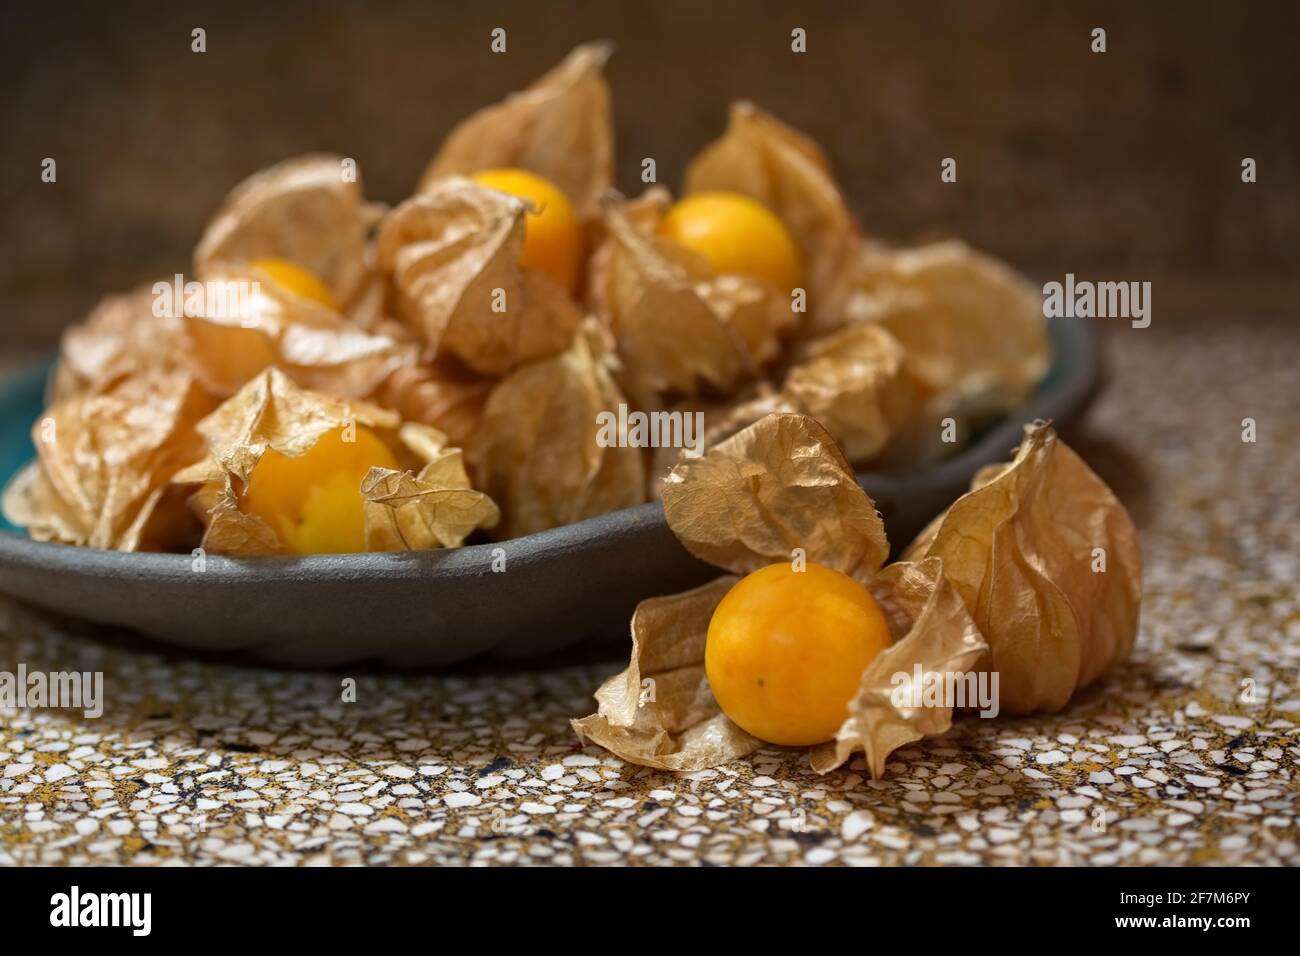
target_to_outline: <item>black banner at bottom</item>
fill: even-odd
[[[373,944],[435,929],[506,936],[553,924],[580,931],[583,922],[602,933],[641,932],[654,925],[695,925],[710,938],[767,937],[775,920],[788,919],[792,928],[832,916],[867,925],[872,935],[910,934],[927,925],[947,935],[997,919],[1021,931],[1067,932],[1080,940],[1099,934],[1158,934],[1184,943],[1192,933],[1229,947],[1252,930],[1288,927],[1294,904],[1294,872],[1281,869],[893,869],[889,870],[565,869],[539,870],[439,869],[23,869],[0,870],[0,910],[7,944],[33,939],[78,942],[219,944],[256,938],[259,943]]]

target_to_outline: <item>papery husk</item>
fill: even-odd
[[[428,460],[418,474],[383,468],[372,468],[362,483],[360,493],[365,502],[365,529],[367,549],[371,551],[393,551],[459,547],[474,530],[496,526],[500,517],[499,509],[487,495],[473,489],[464,465],[462,450],[445,446],[446,437],[433,428],[406,424],[400,433],[407,446]]]
[[[632,657],[626,670],[606,680],[596,692],[598,713],[570,722],[581,741],[598,744],[623,759],[636,764],[664,770],[691,771],[724,764],[758,750],[764,743],[742,730],[721,712],[708,686],[704,665],[707,630],[714,609],[738,579],[734,576],[725,576],[692,591],[641,601],[632,617]]]
[[[872,578],[890,553],[882,521],[869,497],[858,487],[853,470],[825,428],[812,419],[798,414],[774,414],[763,419],[709,450],[702,457],[682,460],[674,468],[661,494],[668,523],[683,545],[695,556],[736,574],[746,574],[773,563],[791,561],[795,549],[802,549],[807,559],[847,574],[864,583]]]
[[[924,672],[969,671],[988,651],[957,589],[945,578],[940,558],[880,568],[889,550],[873,505],[823,428],[806,415],[770,415],[698,458],[678,464],[665,491],[665,511],[672,531],[693,554],[740,575],[792,557],[793,548],[801,547],[807,560],[848,573],[872,591],[885,614],[894,642],[863,673],[859,690],[835,739],[811,750],[812,767],[821,774],[841,765],[857,750],[863,750],[870,774],[881,777],[888,754],[907,743],[950,728],[953,708],[895,706],[893,676],[900,670],[910,676],[918,663]],[[605,682],[596,693],[598,713],[572,722],[578,735],[633,763],[669,770],[697,770],[739,758],[764,745],[722,715],[707,683],[704,664],[708,625],[716,606],[739,578],[730,575],[690,592],[643,601],[632,618],[633,651],[627,670]]]
[[[897,440],[901,425],[916,416],[921,394],[913,379],[905,373],[905,354],[895,339],[882,329],[871,325],[855,325],[808,340],[801,348],[779,391],[761,382],[751,395],[728,405],[706,406],[703,448],[711,448],[768,415],[782,413],[809,415],[823,425],[846,457],[855,466],[871,461]],[[651,475],[651,496],[658,497],[669,468],[684,456],[683,449],[657,449]]]
[[[567,351],[551,359],[526,365],[506,377],[491,392],[469,455],[476,484],[502,505],[505,519],[498,533],[504,538],[517,537],[642,503],[645,499],[643,452],[635,447],[600,447],[598,415],[604,411],[615,415],[625,400],[610,372],[607,341],[597,325],[589,321]]]
[[[194,426],[212,408],[212,401],[188,374],[174,371],[150,371],[122,378],[58,401],[35,424],[31,435],[39,457],[16,477],[4,494],[4,515],[37,540],[124,551],[162,550],[175,545],[183,524],[176,515],[163,513],[180,503],[166,495],[171,475],[203,456],[203,444]]]
[[[817,144],[752,104],[744,101],[732,105],[727,130],[689,164],[685,177],[686,194],[709,190],[723,190],[746,194],[768,206],[786,225],[800,250],[809,297],[809,318],[813,329],[826,330],[841,323],[843,300],[850,292],[854,264],[861,250],[862,237],[832,176],[829,163]]]
[[[175,371],[185,367],[183,327],[179,317],[168,314],[156,315],[154,283],[138,286],[130,292],[105,296],[84,320],[67,328],[62,335],[58,363],[52,377],[48,397],[53,404],[120,378],[146,371]]]
[[[448,448],[444,435],[427,426],[401,423],[399,415],[366,402],[343,399],[299,388],[281,371],[271,368],[257,376],[196,426],[207,442],[208,458],[175,476],[176,483],[197,486],[193,505],[202,512],[206,526],[202,547],[213,553],[243,555],[288,553],[288,547],[265,521],[239,510],[239,501],[258,462],[269,449],[291,458],[307,453],[324,434],[353,423],[373,429],[399,459],[421,469],[418,473],[373,467],[357,491],[365,503],[367,545],[374,550],[397,550],[409,547],[455,546],[475,527],[495,523],[499,512],[486,495],[471,489],[457,449]]]
[[[706,451],[768,414],[795,410],[779,402],[768,382],[760,381],[749,387],[727,402],[715,403],[687,400],[670,405],[665,411],[684,416],[700,413],[703,423],[701,448]],[[690,449],[673,445],[662,445],[651,450],[647,478],[648,497],[652,500],[661,500],[662,489],[675,465],[684,458]]]
[[[478,431],[487,399],[496,381],[447,364],[440,365],[420,365],[396,370],[383,384],[373,397],[377,403],[399,413],[403,420],[430,425],[445,433],[452,444],[463,447],[467,446]]]
[[[286,160],[250,176],[231,192],[207,227],[195,251],[195,268],[201,280],[223,269],[239,268],[255,258],[284,258],[313,272],[330,290],[335,300],[345,309],[363,289],[369,277],[366,248],[369,231],[379,214],[379,207],[366,203],[356,167],[349,167],[351,181],[345,179],[345,157],[327,154],[311,154]]]
[[[885,611],[895,642],[875,659],[863,673],[857,695],[849,703],[849,714],[834,740],[813,748],[809,763],[817,773],[826,773],[844,764],[855,751],[863,751],[871,777],[881,778],[889,754],[910,742],[948,731],[952,722],[952,707],[897,705],[895,674],[913,675],[915,666],[919,664],[923,673],[954,674],[970,673],[989,650],[955,587],[944,577],[942,560],[930,558],[918,563],[898,562],[883,569],[870,584],[871,591]]]
[[[858,290],[848,308],[853,320],[875,323],[890,332],[901,344],[907,356],[908,371],[929,394],[941,397],[950,407],[932,412],[936,417],[973,404],[985,415],[997,416],[1018,408],[1029,398],[1050,365],[1051,353],[1041,300],[1032,287],[1003,264],[954,240],[921,247],[893,251],[875,250],[863,256],[858,273]]]
[[[554,355],[567,348],[582,317],[577,305],[542,271],[520,267],[528,205],[523,201],[458,177],[436,181],[424,194],[413,197],[392,210],[381,223],[376,242],[379,267],[392,278],[397,314],[424,338],[426,361],[457,359],[478,374],[500,376],[522,364]],[[497,289],[504,295],[504,311],[494,311]]]
[[[185,352],[190,366],[209,390],[222,397],[231,395],[267,367],[277,367],[301,386],[349,398],[369,397],[395,371],[415,364],[420,346],[412,341],[401,341],[385,334],[364,331],[336,312],[288,291],[256,267],[235,271],[215,269],[207,282],[244,283],[256,291],[248,295],[244,315],[231,310],[185,314]]]
[[[592,266],[592,298],[595,310],[613,334],[625,370],[622,379],[633,400],[646,407],[659,405],[664,397],[696,396],[704,392],[727,394],[760,377],[763,365],[781,354],[781,335],[796,319],[788,298],[773,287],[751,277],[714,275],[702,257],[654,232],[664,193],[658,203],[645,199],[626,203],[611,195],[604,205],[605,240]]]
[[[904,421],[912,414],[920,397],[914,383],[905,373],[906,352],[894,337],[879,327],[857,325],[806,342],[799,360],[790,368],[780,393],[787,405],[818,420],[826,427],[846,457],[856,465],[872,460],[889,442]]]
[[[908,561],[938,556],[991,648],[988,669],[1000,673],[1001,709],[1010,714],[1060,710],[1075,691],[1130,654],[1136,634],[1141,593],[1141,557],[1134,526],[1122,504],[1096,474],[1058,438],[1049,423],[1027,425],[1024,438],[1011,464],[984,469],[972,487],[920,535],[903,556]],[[1092,571],[1095,548],[1105,549],[1105,572]]]
[[[613,129],[609,90],[601,71],[613,48],[610,43],[590,43],[577,47],[558,65],[523,91],[513,94],[499,104],[478,111],[455,127],[422,175],[418,191],[425,192],[436,187],[440,179],[501,167],[521,167],[543,176],[564,192],[582,216],[595,216],[600,198],[613,182]]]

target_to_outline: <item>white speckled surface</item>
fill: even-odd
[[[340,674],[307,674],[191,660],[138,643],[101,640],[0,600],[0,668],[104,670],[107,712],[95,721],[72,711],[0,710],[0,863],[537,863],[1174,864],[1300,864],[1296,772],[1300,762],[1300,618],[1296,590],[1300,529],[1300,418],[1295,383],[1300,337],[1290,298],[1231,322],[1209,312],[1109,336],[1112,382],[1082,431],[1065,435],[1129,504],[1142,531],[1147,583],[1138,651],[1130,663],[1055,716],[959,720],[951,733],[896,753],[884,781],[867,780],[859,765],[818,778],[801,754],[772,748],[726,768],[678,776],[645,770],[576,745],[566,719],[590,711],[589,694],[622,660],[529,672],[496,672],[448,677],[357,675],[357,703],[340,702]],[[1241,418],[1258,421],[1258,443],[1241,443]],[[1255,682],[1255,703],[1241,700],[1244,679]]]

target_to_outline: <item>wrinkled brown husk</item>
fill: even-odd
[[[194,427],[212,407],[211,399],[183,372],[152,371],[121,379],[59,401],[34,425],[32,435],[39,456],[7,487],[3,503],[6,517],[36,539],[121,551],[160,550],[176,546],[184,530],[183,504],[166,493],[172,474],[203,456],[203,444]]]
[[[871,326],[854,326],[809,341],[787,375],[780,393],[789,405],[823,423],[850,462],[861,464],[871,460],[885,447],[901,423],[912,414],[918,398],[914,384],[904,371],[906,355],[899,343],[883,329]]]
[[[384,218],[376,240],[379,267],[392,278],[397,314],[426,341],[425,358],[430,361],[453,357],[482,375],[501,376],[522,364],[557,354],[569,346],[582,315],[569,296],[542,271],[522,268],[517,264],[523,248],[527,206],[523,201],[458,177],[438,180],[427,192],[403,202]]]
[[[274,530],[262,520],[239,510],[239,500],[257,463],[268,449],[293,458],[308,452],[325,433],[352,423],[372,428],[399,459],[421,469],[418,474],[382,468],[372,468],[357,493],[365,500],[367,546],[374,551],[459,545],[473,528],[492,526],[500,516],[494,503],[483,493],[472,490],[460,459],[460,450],[446,447],[444,435],[425,425],[401,424],[398,415],[363,402],[344,400],[299,388],[282,372],[268,368],[196,426],[207,442],[208,458],[175,476],[176,483],[197,486],[193,504],[202,513],[207,527],[202,546],[210,552],[242,555],[286,553],[287,548]]]
[[[224,268],[240,268],[254,258],[284,258],[308,269],[328,287],[337,302],[345,309],[362,292],[369,275],[366,251],[367,235],[378,215],[378,207],[365,203],[358,173],[353,182],[344,177],[355,171],[341,155],[311,154],[284,161],[249,177],[232,191],[206,229],[195,251],[195,268],[200,280]]]
[[[746,574],[773,563],[791,561],[793,549],[802,548],[809,560],[848,574],[865,583],[882,565],[890,552],[883,524],[870,499],[858,486],[852,469],[822,425],[805,416],[779,413],[761,420],[697,458],[680,461],[665,484],[662,495],[667,519],[675,535],[697,557],[737,574]]]
[[[760,281],[745,277],[713,275],[703,258],[654,232],[666,198],[661,190],[629,203],[612,196],[604,204],[605,241],[593,262],[592,299],[597,313],[613,333],[624,368],[622,380],[635,403],[649,408],[661,405],[664,397],[694,396],[706,391],[727,395],[760,376],[763,366],[781,354],[781,335],[797,318],[784,294]]]
[[[664,490],[665,509],[671,529],[692,553],[739,575],[790,557],[795,548],[803,549],[807,560],[848,573],[870,588],[885,612],[895,642],[863,673],[860,688],[835,739],[812,750],[812,767],[827,773],[861,749],[872,776],[881,776],[888,755],[903,744],[949,729],[952,707],[901,707],[892,697],[895,673],[911,674],[918,663],[924,671],[969,671],[988,651],[956,588],[945,579],[941,560],[896,564],[879,570],[889,551],[880,519],[824,428],[806,416],[787,414],[766,417],[697,459],[679,462]],[[695,591],[641,602],[632,621],[633,651],[628,669],[604,683],[597,693],[598,713],[572,723],[578,734],[628,761],[662,769],[691,770],[720,764],[752,752],[762,744],[722,715],[706,681],[704,659],[708,625],[715,607],[738,578],[728,576]]]
[[[807,341],[799,351],[779,392],[761,382],[749,395],[727,405],[698,406],[684,403],[683,410],[701,407],[705,414],[704,448],[711,448],[769,414],[788,413],[808,415],[824,425],[851,464],[864,465],[898,442],[900,424],[915,416],[921,393],[905,369],[905,355],[895,339],[882,329],[871,325],[854,325]],[[681,449],[657,449],[651,475],[651,496],[659,497],[666,472],[682,457]]]
[[[708,403],[697,400],[687,400],[668,406],[667,411],[684,415],[702,414],[702,448],[708,450],[769,413],[796,411],[780,403],[768,383],[758,382],[742,391],[734,400],[724,403]],[[685,455],[686,449],[672,444],[651,449],[647,477],[648,497],[652,500],[661,500],[662,489],[672,469]]]
[[[449,365],[422,366],[397,369],[383,384],[375,396],[375,401],[382,406],[396,411],[404,420],[429,425],[443,432],[454,446],[467,447],[478,430],[486,402],[496,381]]]
[[[1049,424],[1037,423],[1028,427],[1012,464],[983,470],[967,492],[919,536],[904,555],[910,561],[937,555],[991,647],[989,669],[1000,672],[1001,710],[1014,714],[1061,709],[1076,689],[1086,685],[1130,654],[1136,634],[1141,593],[1141,557],[1134,525],[1120,501],[1074,452],[1061,442]],[[1093,571],[1096,548],[1104,550],[1105,572]]]
[[[912,675],[918,662],[924,673],[965,673],[971,671],[989,650],[954,586],[944,577],[942,561],[932,558],[919,563],[901,562],[886,567],[871,583],[871,590],[886,613],[895,643],[879,655],[864,671],[856,697],[849,704],[849,715],[833,741],[815,747],[810,758],[813,769],[822,774],[840,766],[856,751],[862,750],[871,776],[881,778],[889,753],[922,737],[945,733],[952,724],[952,709],[945,707],[899,705],[894,698],[896,674]]]
[[[155,314],[154,283],[139,286],[129,293],[106,295],[84,320],[66,329],[62,336],[59,359],[49,390],[49,401],[55,403],[79,393],[105,385],[116,379],[150,370],[174,371],[184,367],[182,322],[177,316]]]
[[[586,218],[595,215],[600,198],[613,182],[613,130],[609,91],[601,71],[613,48],[609,43],[591,43],[577,47],[567,58],[526,90],[512,95],[501,103],[476,112],[453,129],[422,176],[418,192],[427,192],[450,175],[467,175],[490,168],[517,167],[535,172],[554,183]]]
[[[490,395],[469,455],[476,485],[501,504],[505,517],[499,536],[512,538],[639,504],[645,500],[645,475],[641,449],[625,447],[600,447],[597,415],[605,411],[617,415],[619,405],[625,401],[607,367],[606,344],[598,327],[588,322],[569,350],[554,358],[524,366],[501,381]]]
[[[401,433],[408,446],[429,460],[418,473],[373,467],[361,485],[361,495],[365,501],[366,547],[373,552],[458,547],[477,528],[494,526],[499,520],[499,511],[489,497],[473,489],[464,466],[462,450],[443,446],[444,436],[429,427],[416,433],[417,426],[407,424]]]
[[[771,208],[790,231],[800,251],[808,289],[810,326],[823,331],[841,323],[844,298],[849,292],[853,267],[862,245],[860,233],[831,174],[829,163],[817,144],[746,101],[733,104],[725,133],[696,157],[686,170],[685,189],[687,194],[709,190],[735,191],[748,195]]]
[[[599,703],[598,713],[571,722],[580,739],[598,744],[630,762],[665,770],[690,771],[718,765],[749,754],[764,744],[738,727],[722,713],[708,687],[703,661],[708,625],[714,609],[737,579],[728,575],[702,587],[681,594],[641,601],[633,617],[631,662],[626,670],[604,682],[594,695]]]
[[[849,308],[855,321],[868,321],[887,329],[901,344],[906,353],[909,372],[932,394],[943,397],[954,407],[974,401],[985,415],[999,415],[1020,406],[1028,399],[1050,364],[1050,349],[1040,296],[1019,276],[1003,264],[954,240],[912,249],[873,252],[863,257],[858,289]]]
[[[301,386],[349,398],[364,398],[371,395],[394,371],[414,365],[419,348],[416,343],[398,340],[386,334],[364,331],[337,313],[284,289],[256,267],[235,271],[214,268],[208,282],[256,283],[257,293],[249,296],[245,315],[226,309],[223,314],[210,310],[185,316],[185,349],[188,362],[205,386],[216,395],[229,396],[266,368],[276,366]]]

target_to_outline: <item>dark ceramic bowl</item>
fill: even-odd
[[[506,571],[493,572],[493,543],[446,551],[244,559],[208,556],[203,572],[193,570],[190,555],[121,553],[33,542],[16,529],[0,530],[0,591],[67,616],[130,629],[169,643],[213,651],[245,651],[270,662],[323,667],[372,658],[394,667],[436,667],[483,654],[515,659],[543,654],[590,638],[626,634],[630,613],[640,599],[690,588],[719,573],[688,555],[670,532],[657,502],[505,542]],[[894,545],[904,545],[925,523],[964,491],[978,468],[1007,458],[1020,439],[1023,423],[1040,418],[1066,423],[1082,411],[1098,386],[1099,368],[1095,331],[1087,321],[1051,320],[1055,364],[1025,410],[985,431],[961,453],[934,467],[908,474],[860,474],[860,482],[876,501]],[[47,368],[34,369],[0,388],[0,486],[33,456],[29,426],[40,416]]]

